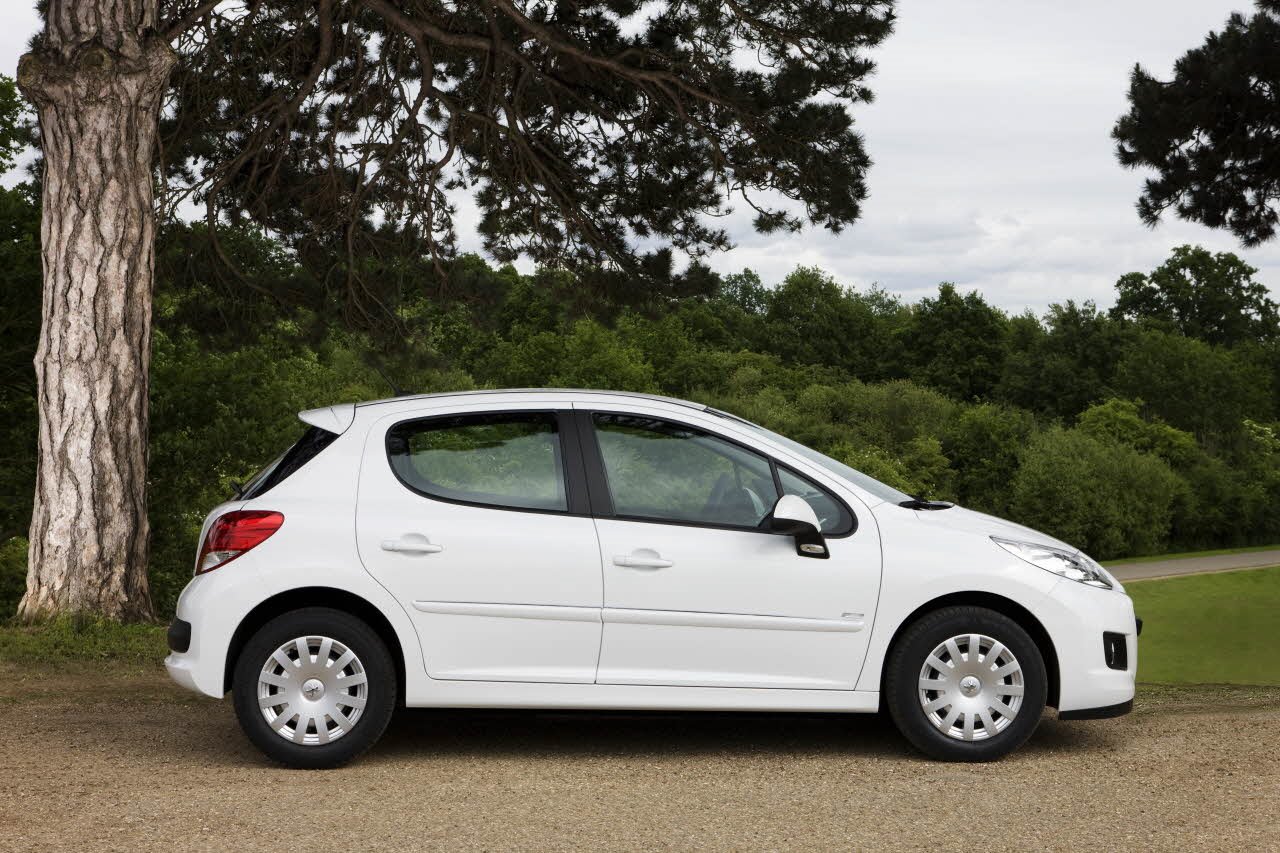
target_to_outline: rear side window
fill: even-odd
[[[251,479],[241,491],[240,498],[246,500],[261,496],[304,466],[336,439],[339,435],[312,425],[293,446]]]
[[[457,416],[403,422],[392,427],[387,434],[387,452],[392,469],[401,482],[418,493],[445,500],[519,509],[567,511],[567,503],[563,456],[557,418],[550,412],[508,412]]]

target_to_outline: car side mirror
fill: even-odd
[[[814,558],[826,559],[830,556],[825,541],[820,531],[820,522],[812,507],[800,497],[793,495],[783,495],[778,500],[767,519],[768,528],[771,532],[795,537],[797,555]]]

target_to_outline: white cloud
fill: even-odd
[[[1155,73],[1167,75],[1175,59],[1223,24],[1232,10],[1252,7],[1242,0],[1193,0],[1063,4],[1027,0],[1014,4],[992,0],[911,0],[900,5],[898,29],[877,52],[876,102],[855,115],[875,163],[869,175],[870,194],[861,220],[837,237],[815,229],[782,238],[752,234],[746,218],[731,218],[737,248],[712,262],[721,271],[753,266],[766,281],[778,280],[800,259],[826,268],[847,284],[876,283],[913,299],[945,280],[979,290],[1004,308],[1041,310],[1050,302],[1071,298],[1110,303],[1115,280],[1126,271],[1154,268],[1179,243],[1199,243],[1217,251],[1234,251],[1260,270],[1261,281],[1280,286],[1280,244],[1245,251],[1230,235],[1172,219],[1149,231],[1133,212],[1143,175],[1123,170],[1115,159],[1109,130],[1125,108],[1129,72],[1138,61]]]

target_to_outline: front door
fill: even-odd
[[[373,426],[365,450],[357,510],[358,547],[366,568],[401,601],[416,623],[429,676],[440,679],[590,683],[594,680],[600,642],[602,589],[597,540],[580,477],[568,475],[581,463],[574,442],[564,440],[560,414],[550,411],[503,411],[445,415],[405,414],[390,417]]]
[[[603,638],[597,682],[611,684],[833,689],[853,689],[865,654],[879,586],[880,554],[871,520],[861,533],[848,506],[814,481],[704,427],[659,415],[617,410],[580,415],[587,465],[594,467],[593,494],[604,574]],[[830,560],[798,556],[793,538],[765,532],[760,526],[781,492],[798,494],[815,507],[828,541]]]

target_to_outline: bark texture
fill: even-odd
[[[161,99],[176,56],[156,31],[156,0],[49,0],[44,33],[35,50],[21,58],[18,84],[37,107],[44,158],[42,233],[43,318],[35,365],[38,383],[39,461],[30,542],[27,589],[18,611],[23,619],[80,611],[121,619],[146,619],[152,615],[146,574],[149,542],[146,483],[149,373],[154,249],[153,167]]]

